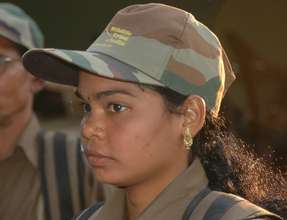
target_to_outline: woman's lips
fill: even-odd
[[[86,156],[88,161],[91,166],[96,168],[98,167],[102,167],[106,166],[113,160],[112,158],[99,153],[88,153],[87,151]]]

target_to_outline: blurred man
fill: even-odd
[[[38,122],[32,110],[34,94],[43,88],[43,81],[29,74],[23,67],[21,61],[21,55],[28,49],[35,47],[43,47],[43,36],[37,24],[22,10],[16,6],[8,3],[0,3],[0,220],[39,220],[43,219],[50,220],[68,220],[82,209],[89,205],[95,196],[100,199],[101,195],[92,193],[98,190],[81,154],[78,139],[62,133],[46,132],[40,129]]]

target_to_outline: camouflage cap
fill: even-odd
[[[13,42],[25,47],[25,48],[29,49],[37,47],[44,47],[44,38],[42,33],[40,29],[33,19],[29,16],[21,9],[17,6],[10,3],[0,3],[0,35],[12,41]]]
[[[227,57],[217,37],[205,26],[194,18],[192,14],[180,9],[162,4],[152,3],[146,4],[131,5],[117,12],[105,29],[86,51],[78,51],[54,49],[34,49],[25,54],[23,58],[24,66],[31,72],[41,78],[59,83],[78,86],[79,68],[98,75],[115,79],[167,87],[183,95],[196,94],[203,97],[212,113],[217,115],[222,98],[226,90],[235,78]]]

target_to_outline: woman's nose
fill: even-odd
[[[95,138],[100,140],[104,139],[105,134],[104,121],[98,117],[93,116],[95,115],[89,115],[91,116],[84,117],[81,122],[81,129],[82,137],[87,140],[92,139],[90,138]]]

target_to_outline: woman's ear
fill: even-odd
[[[206,106],[205,102],[203,98],[197,95],[190,95],[185,101],[183,105],[183,110],[184,120],[183,129],[189,128],[193,136],[195,136],[203,126],[205,121],[206,111]]]

